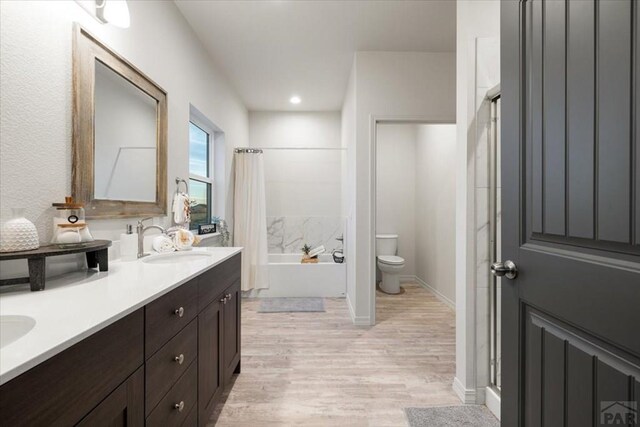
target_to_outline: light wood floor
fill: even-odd
[[[217,426],[404,426],[407,422],[402,408],[461,404],[452,389],[455,366],[455,323],[454,312],[425,289],[413,284],[402,284],[406,291],[402,295],[390,296],[377,292],[377,325],[373,327],[357,327],[352,325],[345,299],[325,299],[326,313],[257,313],[259,300],[243,300],[242,319],[242,373],[238,376],[232,389],[216,410]]]

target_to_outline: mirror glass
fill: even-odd
[[[95,69],[94,118],[95,133],[94,178],[94,199],[148,202],[156,202],[157,135],[158,101],[104,64],[96,58]]]

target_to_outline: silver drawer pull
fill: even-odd
[[[176,409],[180,412],[182,412],[185,406],[185,405],[184,401],[180,401],[180,402],[175,404],[174,407]]]
[[[233,299],[232,298],[232,294],[228,293],[230,294],[226,294],[226,298],[229,300]]]
[[[184,360],[185,359],[184,354],[180,354],[174,358],[174,361],[181,365],[183,364]]]
[[[182,307],[180,307],[174,311],[174,314],[178,315],[179,318],[183,317],[184,313],[184,307],[180,306]]]
[[[225,297],[221,299],[220,298],[220,302],[222,302],[224,304],[228,303],[227,302],[227,298]]]

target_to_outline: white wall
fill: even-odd
[[[342,246],[337,240],[344,232],[344,220],[342,214],[342,172],[343,152],[341,144],[341,112],[250,112],[249,117],[249,143],[251,147],[264,148],[265,180],[269,253],[300,253],[300,249],[306,242],[312,246],[324,245],[328,252]]]
[[[401,275],[416,276],[416,158],[417,126],[412,124],[382,124],[377,127],[376,210],[376,234],[398,234],[398,255],[405,259],[405,265]]]
[[[455,265],[455,179],[456,125],[437,125],[418,125],[415,160],[416,164],[416,185],[415,192],[416,214],[416,276],[452,305],[455,300]]]
[[[343,214],[346,219],[344,241],[344,253],[347,266],[347,301],[352,319],[356,321],[355,307],[356,295],[356,263],[355,221],[356,163],[356,100],[357,84],[356,79],[357,63],[354,57],[342,110],[341,125],[341,135],[342,145],[346,150],[346,157],[343,152],[344,159],[342,176],[343,180],[342,184]],[[368,319],[362,319],[363,324]]]
[[[372,162],[373,153],[372,122],[373,117],[383,118],[414,119],[452,124],[455,120],[455,55],[450,53],[384,52],[357,52],[354,63],[356,132],[355,143],[350,140],[349,150],[353,150],[352,161],[348,163],[355,173],[346,186],[352,188],[355,201],[347,222],[348,240],[355,243],[355,247],[349,247],[350,253],[347,266],[349,287],[355,283],[354,298],[350,298],[353,308],[354,321],[359,324],[372,324],[375,320],[375,294],[374,290],[375,244],[372,216],[374,207],[372,194],[374,166]]]
[[[3,218],[7,217],[11,207],[26,206],[26,217],[36,223],[41,241],[46,242],[51,238],[51,202],[59,202],[70,193],[71,179],[72,73],[72,24],[75,20],[131,62],[168,92],[168,190],[173,192],[175,176],[188,177],[188,123],[190,102],[225,132],[228,154],[237,146],[247,144],[247,111],[225,77],[213,63],[173,2],[159,1],[128,1],[131,17],[131,26],[128,30],[100,24],[73,1],[4,2],[0,3],[0,82],[2,89],[0,104],[0,183],[0,212]],[[136,219],[90,221],[91,230],[97,238],[117,239],[127,224]],[[227,158],[227,175],[231,170],[231,154]]]
[[[484,403],[484,387],[477,382],[477,372],[488,369],[485,362],[476,358],[477,344],[483,345],[483,353],[487,353],[486,337],[476,335],[476,324],[480,321],[486,323],[486,316],[477,317],[476,282],[476,188],[477,123],[476,110],[478,91],[476,84],[479,73],[476,54],[478,39],[483,38],[500,39],[500,2],[493,0],[457,0],[456,81],[456,121],[457,125],[456,176],[456,377],[453,388],[465,403]]]

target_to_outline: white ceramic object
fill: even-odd
[[[400,274],[404,267],[405,261],[402,257],[396,256],[398,235],[392,234],[380,234],[376,236],[376,245],[377,265],[382,274],[382,280],[380,284],[380,288],[383,292],[391,294],[396,294],[400,293]]]
[[[0,252],[8,252],[32,250],[39,248],[39,240],[37,231],[35,225],[24,217],[24,208],[16,208],[12,210],[13,215],[12,219],[3,224],[0,235]]]

